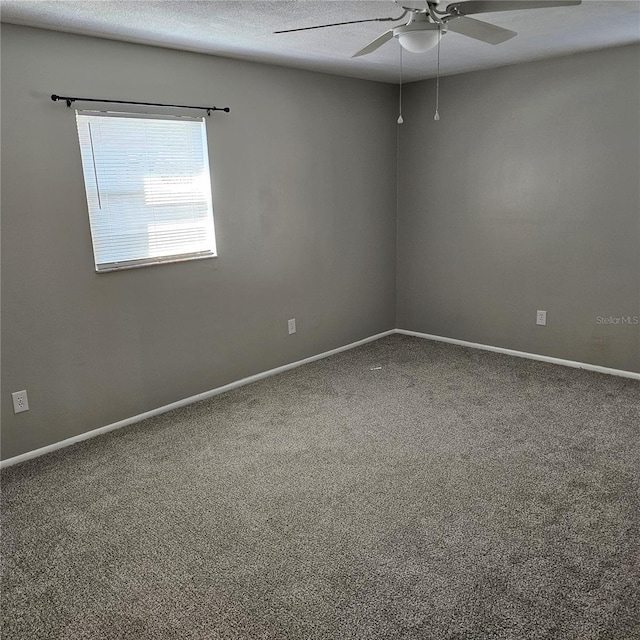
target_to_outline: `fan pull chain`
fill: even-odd
[[[400,73],[399,96],[399,115],[397,120],[397,124],[401,124],[404,122],[402,114],[402,94],[403,72],[402,68],[403,64],[403,56],[402,52],[403,50],[402,46],[399,46],[400,56]]]
[[[437,57],[437,70],[436,93],[436,107],[434,117],[434,121],[439,121],[440,117],[438,109],[439,105],[439,90],[440,68],[440,47],[441,35],[440,31],[441,27],[438,24],[438,30]]]

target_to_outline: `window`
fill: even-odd
[[[76,116],[92,238],[96,271],[101,272],[169,262],[214,257],[216,253],[206,131],[204,118],[195,118],[77,111]]]

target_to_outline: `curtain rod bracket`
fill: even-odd
[[[230,112],[230,107],[198,106],[143,102],[133,101],[113,100],[89,98],[62,96],[51,94],[51,100],[55,102],[56,101],[62,100],[66,101],[67,107],[71,107],[72,103],[76,101],[125,104],[149,106],[154,106],[176,108],[197,109],[206,111],[210,117],[212,111],[219,111]]]
[[[53,101],[63,100],[67,101],[66,102],[67,107],[70,108],[75,99],[68,97],[64,98],[55,94],[51,95],[51,97]]]

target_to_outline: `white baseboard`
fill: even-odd
[[[346,345],[244,378],[216,388],[137,415],[19,455],[0,462],[0,469],[17,464],[94,437],[191,404],[246,385],[257,381],[365,344],[396,333],[411,336],[525,358],[639,380],[640,374],[633,372],[524,352],[429,334],[401,329],[386,331]]]
[[[429,334],[401,329],[396,329],[395,333],[427,339],[435,341],[444,342],[472,348],[494,352],[524,358],[576,368],[588,370],[611,375],[640,380],[640,373],[606,367],[547,356],[487,345]]]
[[[216,388],[157,408],[111,424],[85,432],[76,436],[0,461],[0,469],[14,465],[100,435],[191,404],[252,383],[257,381],[321,359],[325,358],[379,339],[395,333],[395,330],[389,330],[355,342],[263,372],[244,378]]]

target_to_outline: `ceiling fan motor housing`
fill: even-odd
[[[441,0],[429,0],[429,3],[425,0],[394,0],[396,4],[397,4],[407,11],[418,12],[423,12],[423,13],[428,11],[428,4],[437,5]]]

